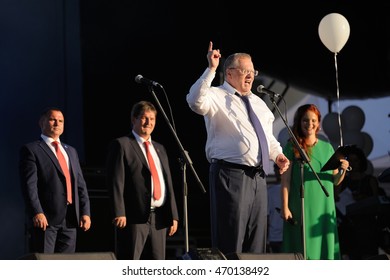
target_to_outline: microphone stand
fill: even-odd
[[[304,199],[304,164],[307,163],[310,168],[315,176],[321,187],[326,196],[329,197],[329,193],[328,192],[323,185],[318,175],[313,168],[308,157],[305,152],[301,147],[283,115],[280,110],[274,99],[274,95],[270,95],[270,100],[276,110],[283,121],[295,146],[299,152],[300,156],[300,160],[301,186],[300,190],[301,202],[301,218],[302,224],[301,226],[302,232],[304,259],[306,259],[306,251],[305,230]]]
[[[207,193],[193,166],[190,158],[187,151],[185,150],[180,141],[165,112],[154,91],[153,86],[148,86],[149,90],[153,96],[159,108],[162,113],[164,118],[174,137],[180,149],[182,156],[180,160],[181,163],[183,187],[183,197],[184,219],[183,223],[185,230],[185,249],[187,254],[189,251],[188,224],[188,219],[187,198],[188,190],[187,186],[186,173],[186,166],[189,166],[197,182],[203,193]]]

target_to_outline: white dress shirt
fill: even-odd
[[[207,133],[206,152],[206,157],[210,163],[212,158],[223,159],[230,162],[252,166],[257,166],[261,161],[261,153],[257,136],[252,124],[250,121],[246,107],[240,97],[235,95],[236,90],[225,81],[222,86],[215,87],[210,85],[215,76],[215,72],[211,71],[208,67],[203,74],[192,86],[186,98],[189,105],[192,110],[197,113],[204,116]],[[275,118],[273,114],[264,101],[253,93],[248,96],[251,104],[262,125],[266,135],[270,153],[269,158],[273,160],[282,152],[282,148],[273,134],[273,122]]]
[[[153,196],[151,196],[151,207],[159,207],[164,203],[165,193],[165,183],[163,175],[161,162],[153,145],[151,137],[147,141],[149,141],[150,145],[149,144],[149,149],[154,161],[158,174],[160,183],[161,191],[161,195],[160,199],[156,200],[153,199]],[[132,131],[132,132],[136,139],[147,161],[146,149],[144,144],[145,140],[136,133],[136,132]],[[153,195],[153,180],[151,180],[152,187],[151,192]]]

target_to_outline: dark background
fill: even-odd
[[[339,79],[343,99],[354,98],[364,99],[389,95],[390,19],[388,15],[390,4],[380,1],[361,2],[351,1],[311,1],[305,2],[263,1],[247,1],[233,4],[223,1],[140,1],[116,0],[110,1],[88,0],[0,0],[0,113],[3,136],[0,141],[1,147],[0,219],[3,223],[0,232],[0,259],[17,259],[26,252],[26,236],[24,226],[24,207],[17,174],[18,150],[23,143],[38,139],[40,132],[37,122],[39,114],[44,107],[54,105],[63,108],[66,121],[65,131],[62,140],[78,148],[90,191],[93,211],[91,231],[80,235],[79,251],[99,251],[114,250],[113,231],[108,213],[108,203],[104,183],[104,165],[107,146],[110,140],[130,132],[130,108],[138,100],[156,101],[147,86],[135,83],[134,78],[138,73],[161,84],[164,90],[154,90],[158,99],[174,126],[178,138],[193,162],[193,166],[207,191],[205,195],[189,168],[184,173],[178,160],[181,156],[179,145],[160,111],[153,138],[164,144],[169,151],[179,207],[183,209],[183,177],[187,178],[189,226],[192,246],[209,246],[208,181],[208,164],[204,155],[205,133],[203,118],[189,110],[185,97],[190,87],[207,67],[206,53],[209,41],[213,41],[224,57],[234,52],[247,52],[252,55],[256,68],[262,73],[313,94],[335,100],[335,81],[334,56],[321,42],[318,35],[318,24],[327,13],[336,12],[346,16],[351,30],[349,40],[337,56],[340,74]],[[181,231],[169,241],[174,254],[180,254],[184,246],[183,225]]]

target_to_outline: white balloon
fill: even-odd
[[[343,136],[343,141],[344,139],[343,145],[356,145],[358,148],[363,149],[365,137],[360,131],[345,131],[344,135]]]
[[[343,129],[347,131],[359,131],[363,128],[365,121],[365,113],[360,107],[353,105],[346,107],[342,112],[341,116],[342,124]]]
[[[323,131],[324,131],[331,142],[336,142],[340,143],[340,133],[339,126],[340,128],[338,117],[339,119],[339,114],[335,112],[331,112],[326,115],[323,119],[322,124]]]
[[[350,27],[348,22],[346,18],[340,14],[336,13],[330,13],[323,18],[320,22],[318,30],[320,38],[322,42],[331,52],[338,53],[344,46],[348,40],[350,33]]]
[[[365,172],[366,174],[373,175],[374,173],[374,168],[373,163],[369,160],[367,160],[367,168]]]
[[[371,136],[367,133],[365,132],[361,132],[362,135],[364,140],[362,149],[367,157],[368,157],[371,152],[372,152],[373,148],[373,140]]]

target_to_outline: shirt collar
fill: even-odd
[[[51,145],[51,144],[53,141],[57,141],[57,142],[61,143],[60,139],[59,138],[56,140],[54,140],[54,139],[43,134],[41,134],[41,137],[46,144]]]
[[[236,91],[240,96],[242,94],[238,92],[235,88],[231,86],[228,82],[224,81],[223,85],[222,86],[229,94],[234,95],[235,95]],[[250,97],[248,96],[252,95],[252,93],[250,90],[250,93],[246,96]]]
[[[139,136],[133,129],[132,132],[135,138],[139,144],[143,144],[146,141],[150,142],[151,144],[152,142],[151,135],[148,140],[146,140],[140,136]]]

